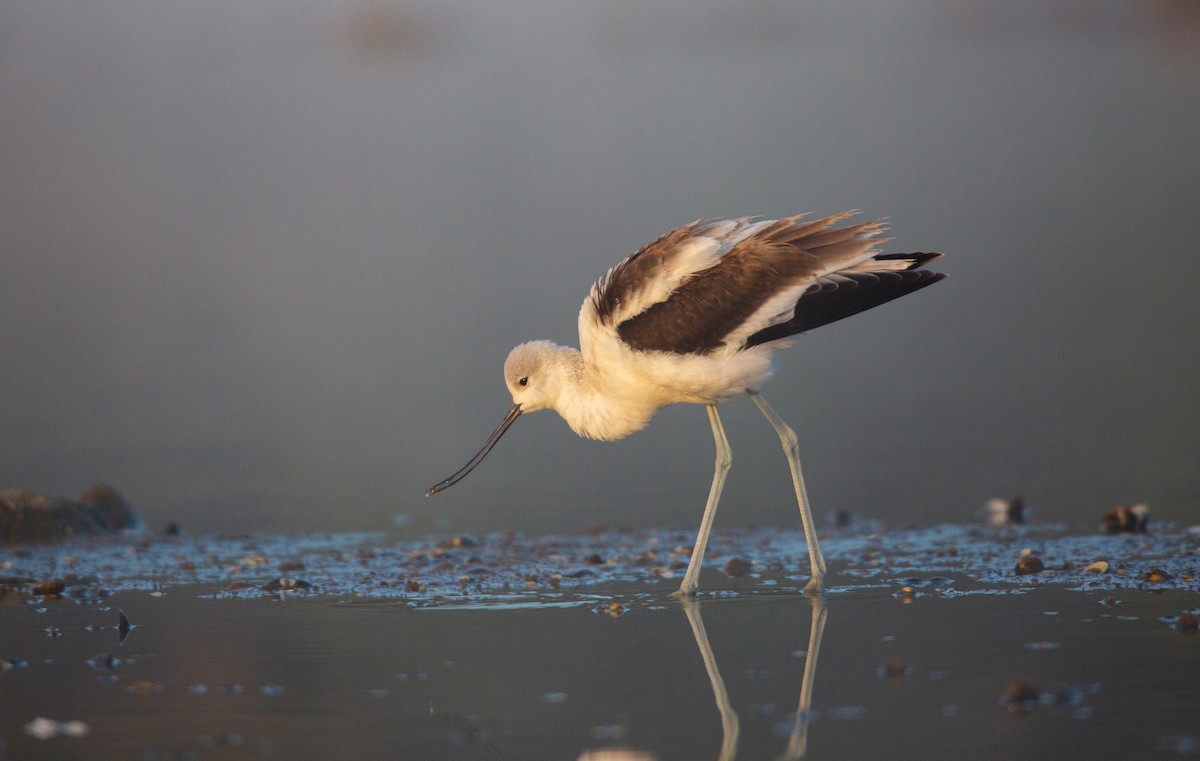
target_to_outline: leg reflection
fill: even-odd
[[[682,603],[693,633],[697,646],[700,651],[713,691],[716,704],[721,717],[723,739],[719,761],[732,761],[736,756],[740,726],[738,716],[731,706],[726,688],[715,660],[700,613],[700,604],[693,598],[682,598]]]
[[[807,732],[811,714],[812,695],[818,657],[827,616],[824,595],[811,595],[812,611],[812,620],[800,695],[793,728],[786,748],[779,761],[796,761],[805,755],[807,748]]]
[[[712,687],[716,706],[721,717],[723,738],[719,761],[733,761],[736,755],[740,730],[739,719],[731,704],[726,686],[722,678],[706,633],[700,610],[700,603],[693,598],[682,598],[681,603],[690,625]],[[784,752],[780,757],[780,761],[797,761],[805,755],[807,748],[807,731],[810,718],[816,667],[822,637],[826,622],[827,612],[823,595],[818,594],[810,597],[812,608],[812,619],[800,695],[793,728]]]

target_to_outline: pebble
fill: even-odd
[[[75,720],[63,722],[39,716],[26,724],[24,728],[26,733],[40,740],[46,740],[61,736],[79,738],[87,735],[90,729],[84,722]]]
[[[1015,572],[1018,575],[1027,575],[1039,573],[1045,569],[1045,564],[1038,556],[1029,554],[1031,555],[1025,555],[1016,563]]]
[[[903,661],[897,658],[893,658],[886,661],[878,670],[879,675],[883,678],[889,680],[896,680],[908,675],[911,673],[911,669],[906,666]]]
[[[736,557],[730,559],[725,565],[723,570],[727,576],[734,577],[739,577],[747,575],[752,569],[752,564],[748,561]]]
[[[1040,687],[1032,680],[1027,678],[1018,678],[1009,683],[1003,698],[1003,702],[1010,713],[1019,714],[1027,713],[1035,708],[1041,695]]]
[[[60,596],[66,588],[66,584],[64,580],[60,579],[53,579],[35,583],[32,587],[32,592],[37,595],[46,596]]]

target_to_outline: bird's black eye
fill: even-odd
[[[518,380],[519,385],[523,387],[527,386],[528,382],[528,377],[523,377]]]

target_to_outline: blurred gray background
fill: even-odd
[[[666,408],[647,430],[615,444],[579,440],[553,412],[523,418],[471,478],[433,499],[422,492],[466,462],[509,405],[500,366],[512,345],[536,337],[574,344],[577,309],[595,277],[657,235],[699,217],[861,211],[891,220],[894,251],[944,250],[945,283],[796,340],[764,394],[798,430],[811,496],[819,515],[839,508],[894,523],[971,520],[988,497],[1024,494],[1038,520],[1094,525],[1111,505],[1148,500],[1158,520],[1200,521],[1200,275],[1200,5],[1193,2],[983,1],[858,2],[353,0],[56,3],[10,0],[0,6],[0,485],[70,495],[97,478],[115,485],[156,527],[174,519],[192,531],[359,530],[405,525],[405,531],[575,530],[586,525],[696,525],[711,477],[712,441],[701,407]],[[797,522],[787,471],[772,430],[745,399],[724,408],[735,460],[717,526]]]

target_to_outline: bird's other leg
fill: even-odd
[[[778,434],[791,471],[794,486],[810,556],[812,578],[805,588],[809,591],[822,592],[826,567],[815,530],[815,524],[806,491],[798,455],[798,442],[795,433],[778,415],[759,394],[753,391],[746,391],[750,397]]]
[[[698,589],[698,578],[706,546],[727,472],[731,466],[732,460],[731,451],[715,405],[709,404],[707,409],[716,447],[716,454],[713,480],[700,527],[691,555],[690,562],[683,581],[679,589],[675,594],[679,596],[693,596]]]

